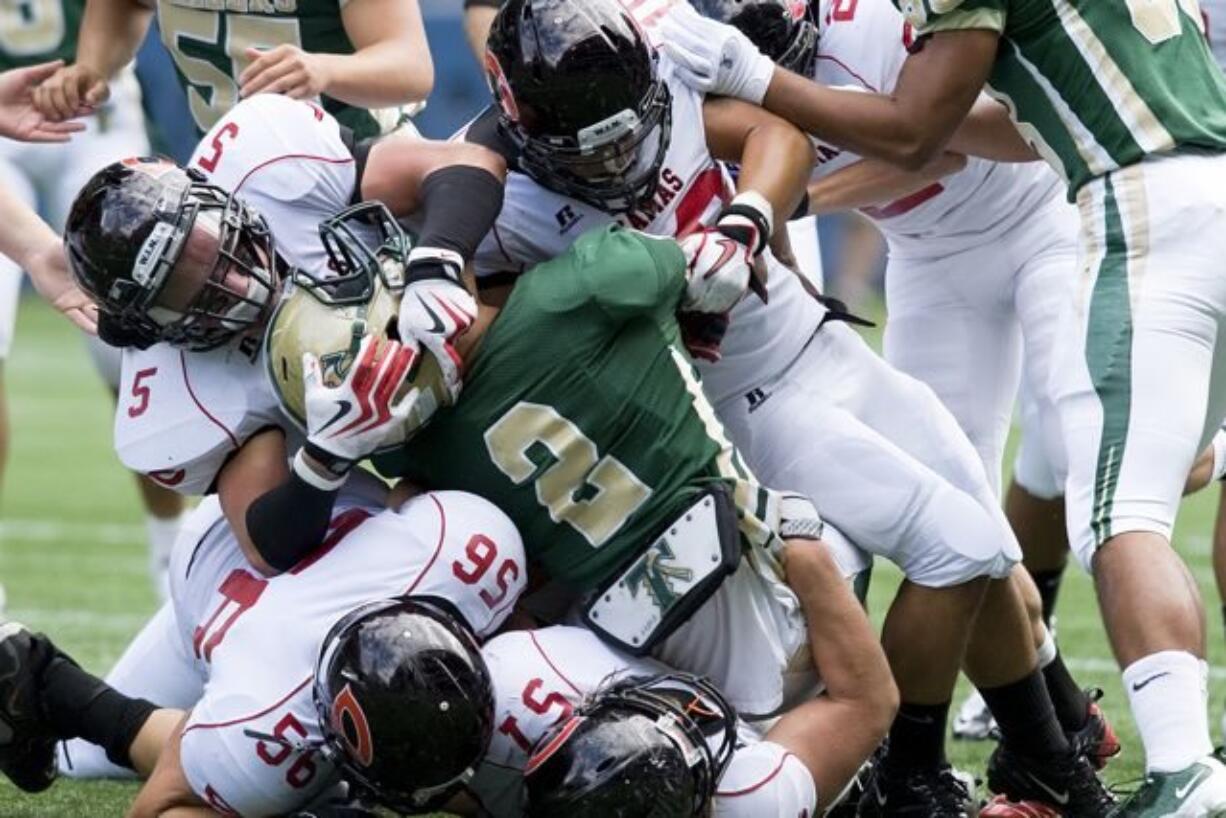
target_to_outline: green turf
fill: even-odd
[[[88,668],[104,672],[155,606],[146,577],[141,513],[133,481],[119,466],[110,448],[111,410],[109,397],[90,367],[81,338],[53,312],[32,299],[23,301],[14,352],[6,370],[14,441],[0,505],[0,580],[7,588],[9,615],[46,631]],[[1125,742],[1125,754],[1107,772],[1113,782],[1140,775],[1138,743],[1099,623],[1088,579],[1074,569],[1066,582],[1059,611],[1060,644],[1082,683],[1107,690],[1105,705]],[[124,784],[59,782],[49,793],[27,798],[0,781],[0,817],[65,818],[121,816],[134,788]],[[1216,489],[1187,502],[1175,540],[1203,586],[1206,600],[1214,600],[1209,546]],[[1210,622],[1214,731],[1220,717],[1226,659],[1217,607],[1213,602]],[[981,774],[988,745],[950,742],[953,762]],[[873,610],[880,615],[897,581],[896,572],[880,567],[872,595]]]

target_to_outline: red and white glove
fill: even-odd
[[[461,275],[464,265],[463,258],[453,251],[437,248],[417,247],[410,252],[406,268],[407,285],[402,298],[398,322],[400,338],[416,340],[437,359],[444,378],[444,384],[453,403],[458,398],[463,382],[463,362],[454,345],[456,340],[471,328],[477,316],[477,301],[464,285]]]
[[[713,313],[727,313],[744,295],[752,274],[753,258],[749,247],[714,228],[705,228],[681,239],[680,246],[687,259],[686,273],[687,283],[681,306],[682,312]]]
[[[354,361],[341,383],[335,387],[324,384],[318,357],[305,352],[302,359],[305,405],[308,436],[303,451],[341,481],[352,466],[378,449],[389,434],[406,421],[420,393],[416,388],[397,401],[396,396],[421,354],[418,345],[410,340],[404,344],[368,335],[362,341]]]

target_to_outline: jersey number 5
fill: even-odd
[[[484,435],[487,450],[494,464],[518,486],[534,478],[536,497],[555,522],[569,524],[595,548],[602,546],[651,495],[651,489],[613,455],[600,456],[596,446],[576,425],[549,406],[521,401],[493,424]]]

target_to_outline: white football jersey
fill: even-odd
[[[888,239],[892,254],[919,257],[942,256],[991,241],[1064,189],[1060,179],[1043,163],[997,163],[972,157],[963,169],[897,201],[864,210]],[[895,87],[913,37],[909,25],[891,2],[876,0],[821,0],[818,7],[821,30],[814,79],[823,85],[854,88],[877,93],[888,93]],[[861,157],[818,142],[817,178],[856,162]]]
[[[186,352],[161,343],[146,350],[124,349],[114,434],[117,453],[125,466],[185,495],[205,494],[230,455],[255,433],[271,426],[285,430],[291,452],[302,442],[298,428],[283,415],[266,377],[263,347],[258,337],[247,337],[210,352]],[[291,265],[326,276],[328,259],[319,238],[318,224],[350,205],[357,179],[354,158],[342,138],[340,123],[315,104],[263,93],[238,104],[205,135],[187,165],[209,181],[235,194],[267,220],[278,252]]]
[[[172,597],[181,640],[205,681],[203,696],[193,709],[183,733],[180,762],[194,792],[222,814],[250,817],[285,814],[299,807],[336,780],[334,767],[313,748],[323,735],[312,694],[313,675],[324,638],[341,616],[364,603],[405,594],[443,597],[452,603],[482,639],[495,631],[505,619],[525,586],[526,568],[522,542],[513,524],[503,513],[482,498],[456,491],[419,495],[397,511],[383,510],[381,484],[371,478],[346,487],[337,503],[329,534],[321,546],[292,570],[269,579],[252,572],[214,499],[208,498],[196,514],[215,514],[216,522],[198,542],[181,542],[171,562]],[[290,746],[257,737],[270,735],[288,741]]]
[[[493,736],[487,756],[470,786],[484,808],[497,818],[517,818],[523,814],[523,770],[534,746],[549,729],[566,718],[602,685],[620,676],[661,674],[669,669],[653,660],[628,657],[610,648],[588,629],[559,626],[530,631],[510,631],[491,640],[482,650],[493,681],[496,707]],[[728,766],[718,784],[712,814],[721,818],[806,818],[815,814],[816,790],[808,770],[779,745],[763,740],[749,725],[738,723],[737,745]]]
[[[616,216],[547,189],[520,172],[509,172],[501,215],[479,248],[473,262],[477,277],[519,272],[564,253],[581,233],[616,222],[655,236],[683,236],[699,227],[711,225],[735,191],[726,169],[712,158],[705,139],[702,114],[703,95],[676,79],[670,59],[659,53],[659,73],[672,95],[671,135],[654,197],[638,210]],[[745,392],[792,361],[820,324],[827,310],[803,289],[797,275],[780,264],[767,250],[769,303],[764,304],[755,296],[749,295],[733,309],[731,324],[721,347],[723,358],[718,364],[698,362],[706,392],[714,403]],[[490,110],[469,127],[476,129],[489,127]]]

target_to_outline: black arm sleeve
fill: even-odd
[[[421,184],[417,246],[441,248],[454,251],[465,259],[471,259],[481,241],[493,226],[501,210],[504,196],[504,185],[497,177],[484,169],[468,165],[453,165],[431,172]]]
[[[288,571],[320,545],[326,536],[338,490],[324,491],[307,483],[291,470],[289,478],[282,484],[258,498],[249,506],[246,516],[248,533],[257,551],[267,564],[278,571]]]

